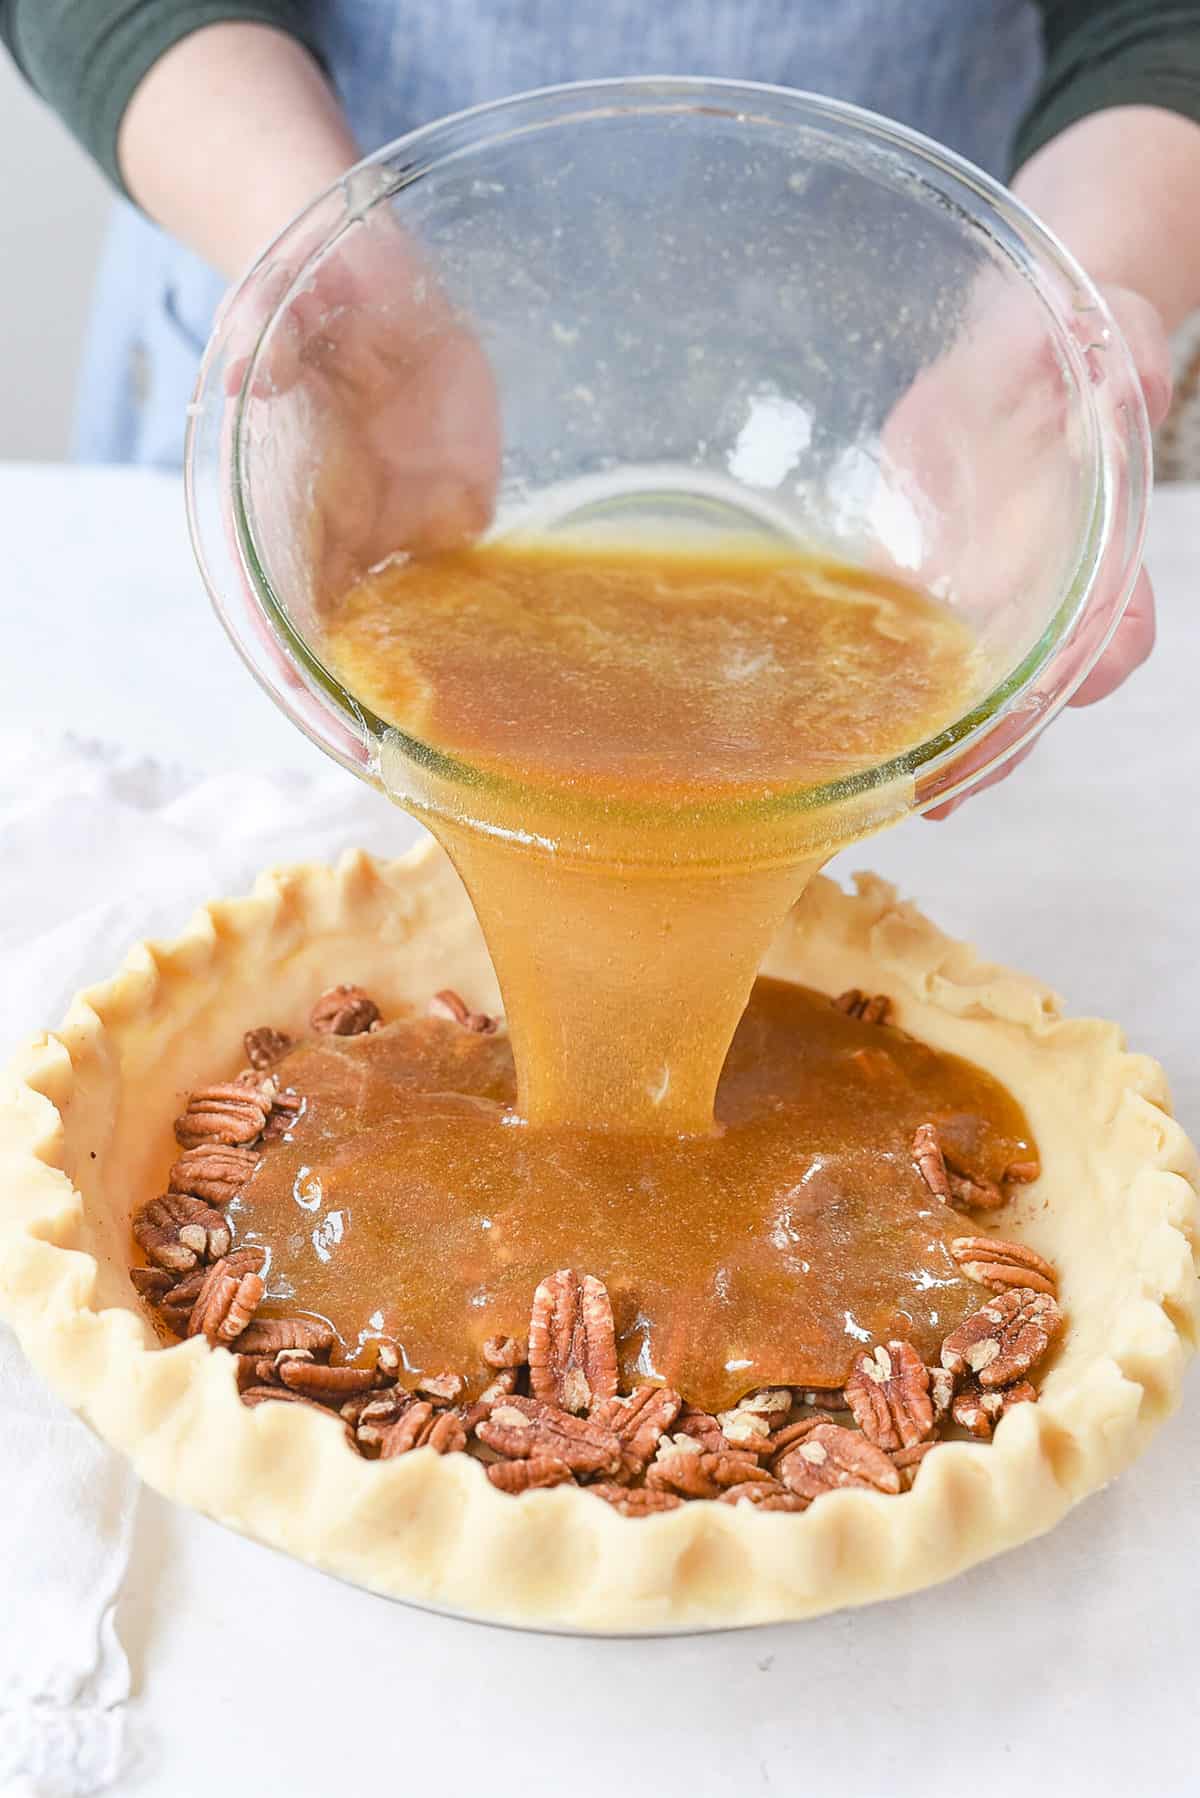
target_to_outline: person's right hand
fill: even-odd
[[[500,465],[499,412],[494,377],[482,347],[470,327],[454,310],[419,252],[391,224],[355,226],[276,321],[255,367],[248,404],[257,441],[281,432],[271,456],[306,471],[313,515],[306,521],[316,603],[332,603],[371,568],[392,555],[425,555],[470,541],[485,530],[492,516]],[[239,391],[247,368],[244,360],[232,366],[229,388]],[[274,298],[266,276],[254,330]]]

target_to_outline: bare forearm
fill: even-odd
[[[267,26],[222,22],[195,32],[180,41],[156,62],[134,93],[121,124],[117,149],[122,175],[134,200],[169,232],[230,278],[240,273],[296,211],[356,162],[359,152],[334,93],[318,65],[299,41]]]
[[[1131,106],[1097,112],[1072,125],[1034,154],[1013,182],[1014,191],[1055,231],[1095,280],[1135,291],[1152,301],[1169,331],[1200,306],[1200,235],[1195,228],[1200,212],[1200,124],[1157,107]]]

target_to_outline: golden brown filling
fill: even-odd
[[[760,979],[736,1035],[717,1094],[718,1134],[689,1140],[521,1125],[511,1111],[515,1088],[509,1042],[436,1017],[404,1019],[365,1035],[320,1037],[288,1054],[271,1072],[280,1087],[304,1095],[304,1110],[284,1136],[265,1142],[256,1171],[228,1209],[237,1240],[269,1248],[266,1315],[309,1311],[329,1320],[351,1360],[371,1360],[373,1339],[394,1340],[412,1371],[470,1370],[486,1337],[526,1333],[531,1291],[552,1267],[587,1268],[607,1283],[615,1317],[622,1390],[660,1378],[706,1410],[725,1409],[747,1390],[774,1385],[842,1387],[864,1345],[902,1337],[927,1360],[980,1301],[948,1245],[964,1235],[964,1218],[934,1196],[911,1156],[914,1133],[933,1122],[949,1159],[985,1182],[1034,1157],[1019,1105],[987,1074],[891,1029],[845,1014],[819,993]]]
[[[977,652],[964,624],[932,597],[869,572],[793,555],[773,558],[730,547],[723,554],[498,544],[383,568],[335,604],[323,625],[322,655],[361,703],[461,766],[388,742],[381,774],[398,802],[422,811],[462,874],[493,957],[513,1041],[522,1115],[534,1126],[602,1126],[637,1133],[706,1132],[730,1040],[772,936],[814,869],[835,849],[905,811],[912,798],[908,775],[847,788],[836,803],[810,804],[796,790],[863,773],[929,738],[964,710],[980,676]]]
[[[570,787],[629,801],[714,803],[828,781],[908,750],[942,725],[963,696],[974,667],[973,640],[953,614],[917,589],[866,571],[799,556],[591,548],[501,543],[383,567],[338,602],[324,628],[325,655],[353,693],[386,719],[473,766],[538,789]]]

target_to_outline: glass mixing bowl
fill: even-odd
[[[577,85],[517,97],[426,127],[365,160],[286,229],[224,306],[204,361],[189,426],[186,487],[194,545],[215,606],[240,653],[276,701],[326,751],[426,815],[449,810],[489,828],[519,831],[524,798],[372,715],[321,661],[320,618],[336,592],[391,552],[420,547],[433,492],[464,529],[486,523],[494,479],[494,529],[683,538],[732,533],[879,566],[931,588],[971,624],[980,645],[979,678],[961,717],[876,770],[769,801],[804,815],[810,847],[822,816],[879,795],[876,819],[941,802],[1025,745],[1079,685],[1110,636],[1130,593],[1141,551],[1150,468],[1148,425],[1131,357],[1098,292],[1056,241],[1004,189],[951,153],[883,118],[816,96],[733,82],[656,78]]]

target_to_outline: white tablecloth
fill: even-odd
[[[1189,1401],[1132,1471],[1045,1538],[930,1594],[801,1626],[672,1641],[594,1641],[527,1636],[440,1620],[351,1591],[151,1497],[139,1508],[135,1556],[118,1620],[133,1663],[141,1760],[119,1788],[131,1798],[204,1798],[230,1788],[303,1798],[373,1790],[517,1798],[651,1792],[709,1797],[813,1791],[850,1798],[988,1798],[1053,1789],[1059,1796],[1200,1792],[1200,1754],[1192,1715],[1200,1668],[1200,1380],[1191,1380]],[[1161,633],[1157,657],[1115,700],[1060,720],[1026,768],[942,826],[915,821],[869,847],[869,857],[949,929],[1051,980],[1073,1008],[1120,1018],[1134,1043],[1165,1061],[1185,1125],[1200,1132],[1200,1072],[1194,1050],[1200,993],[1196,908],[1200,847],[1194,812],[1200,753],[1199,489],[1174,488],[1156,498],[1150,561],[1160,593]],[[200,771],[326,767],[253,685],[211,618],[189,556],[177,482],[139,473],[0,468],[3,723],[36,727],[49,745],[66,730]],[[379,804],[379,842],[408,834]]]

